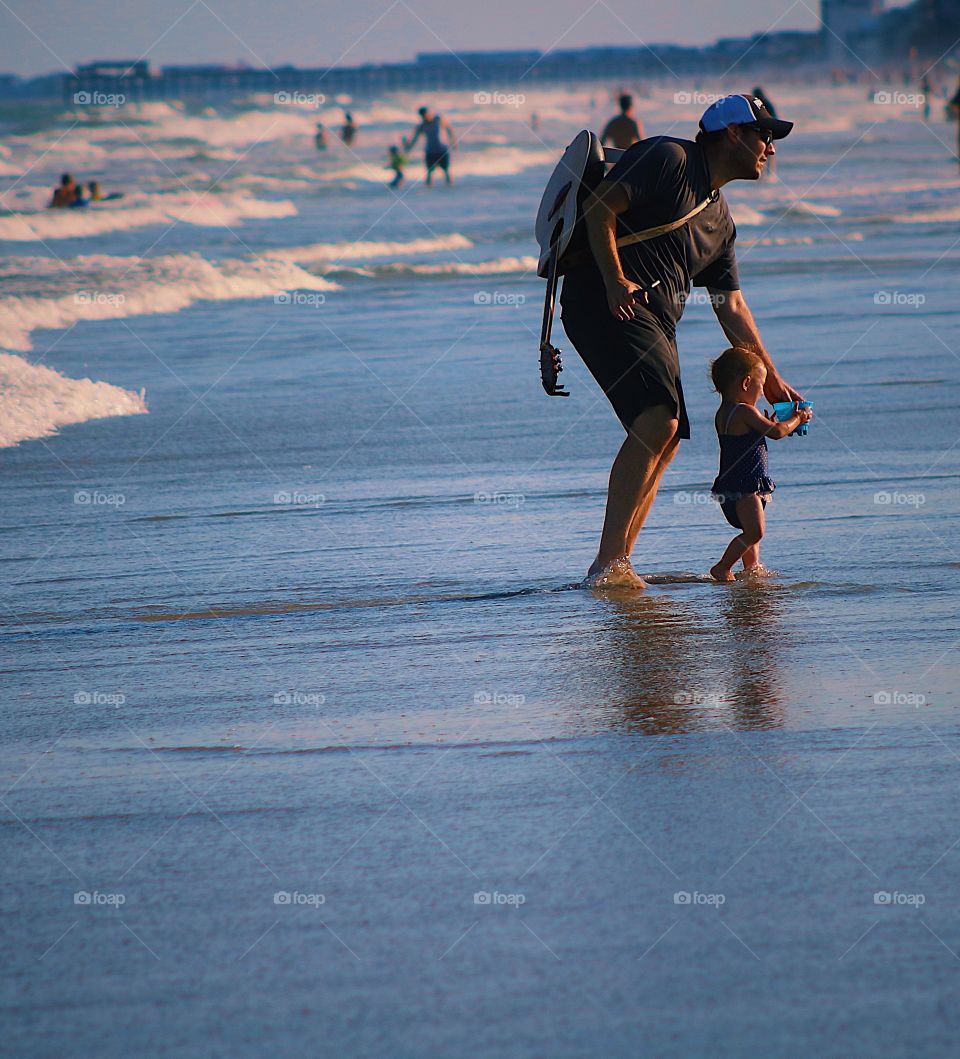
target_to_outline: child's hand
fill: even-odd
[[[813,417],[813,413],[812,409],[802,409],[798,408],[796,413],[799,417],[801,423],[809,423]]]

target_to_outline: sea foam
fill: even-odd
[[[71,379],[46,366],[31,364],[23,358],[9,354],[0,354],[0,447],[10,447],[24,440],[52,436],[63,426],[111,416],[143,414],[148,411],[143,392],[135,393],[104,382],[95,382],[88,379]]]

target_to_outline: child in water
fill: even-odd
[[[407,160],[405,156],[396,145],[389,146],[389,155],[387,168],[393,171],[394,177],[389,186],[392,188],[398,188],[404,183],[404,169]]]
[[[812,410],[797,408],[790,418],[781,423],[766,417],[757,408],[766,378],[766,369],[761,358],[752,351],[739,347],[726,349],[711,365],[711,375],[715,389],[723,398],[715,419],[720,446],[720,472],[713,485],[712,492],[728,522],[742,532],[731,541],[719,562],[711,568],[710,575],[719,582],[734,581],[732,568],[739,559],[745,572],[761,573],[760,544],[765,528],[764,508],[776,485],[768,476],[768,455],[766,438],[781,439],[792,433],[799,425],[812,420]]]

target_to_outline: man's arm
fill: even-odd
[[[616,217],[627,209],[629,202],[629,193],[621,184],[602,181],[596,190],[586,200],[584,214],[590,247],[601,272],[606,287],[608,303],[611,312],[618,320],[625,321],[634,318],[633,302],[634,293],[642,288],[624,276],[616,242]]]
[[[802,396],[783,380],[763,345],[755,320],[740,290],[731,291],[717,290],[708,288],[715,313],[727,339],[732,346],[740,346],[751,350],[761,357],[767,369],[767,375],[763,394],[770,402],[802,400]]]
[[[441,119],[443,128],[445,130],[448,142],[450,148],[455,148],[457,145],[455,136],[451,127],[445,119]]]
[[[416,144],[423,130],[423,123],[422,123],[416,127],[411,137],[406,142],[406,147],[408,151]]]

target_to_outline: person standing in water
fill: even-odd
[[[388,150],[388,164],[387,168],[391,170],[394,175],[389,187],[395,189],[400,187],[404,181],[404,169],[407,160],[406,155],[403,154],[396,145],[391,145]]]
[[[955,93],[948,104],[948,111],[952,117],[952,120],[956,121],[958,125],[958,137],[957,160],[960,161],[960,78],[958,78],[958,85]]]
[[[358,127],[351,113],[345,111],[345,121],[340,132],[341,140],[345,145],[350,146],[355,138],[358,130]]]
[[[920,86],[920,94],[922,98],[923,114],[923,119],[924,123],[928,123],[930,118],[932,87],[928,74],[924,74],[921,79]]]
[[[609,145],[615,148],[624,149],[643,139],[644,133],[643,126],[633,117],[633,97],[628,94],[622,94],[619,98],[620,113],[610,120],[605,127],[601,135],[601,142],[605,145]]]
[[[69,208],[73,203],[77,194],[77,189],[74,177],[68,173],[63,173],[60,184],[54,191],[51,200],[49,204],[49,208]]]
[[[563,328],[610,402],[627,435],[611,468],[604,522],[598,552],[587,574],[590,583],[602,587],[645,585],[629,562],[634,545],[655,499],[660,481],[690,428],[681,383],[676,331],[692,283],[708,289],[713,309],[730,345],[747,348],[758,355],[766,370],[763,391],[770,402],[802,400],[776,371],[742,292],[734,247],[736,230],[721,188],[732,180],[758,180],[778,140],[788,135],[794,125],[771,117],[759,101],[741,94],[722,98],[703,113],[696,142],[662,135],[641,141],[628,150],[584,202],[584,217],[592,258],[569,269],[565,276],[561,299]],[[617,238],[683,218],[703,206],[686,224],[648,240],[617,248]]]
[[[453,183],[450,171],[450,150],[456,146],[456,141],[451,127],[441,115],[432,113],[428,107],[419,107],[420,122],[404,145],[407,150],[411,150],[423,134],[425,142],[426,185],[431,187],[433,171],[438,168],[443,169],[448,187]]]

